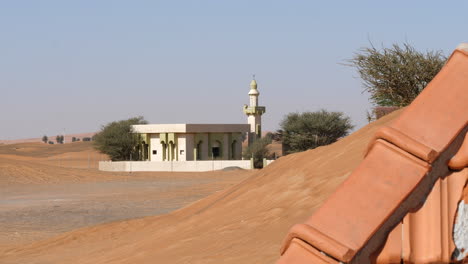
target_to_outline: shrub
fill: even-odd
[[[292,113],[288,114],[281,122],[282,134],[283,154],[287,154],[306,150],[316,148],[316,147],[330,144],[336,141],[340,138],[346,136],[353,127],[351,124],[350,118],[346,116],[341,112],[329,112],[325,110],[321,110],[316,112]]]
[[[108,155],[113,161],[130,160],[139,160],[139,144],[141,140],[139,135],[132,133],[132,125],[143,124],[148,123],[141,117],[136,117],[125,120],[115,121],[103,126],[100,132],[95,135],[94,146],[96,149]],[[84,137],[82,141],[86,141]]]
[[[267,145],[271,144],[272,140],[270,139],[272,138],[264,137],[254,141],[254,142],[243,151],[243,158],[245,159],[249,159],[253,158],[254,160],[254,167],[257,168],[262,168],[263,166],[263,159],[266,158],[270,158],[269,152],[267,148]]]

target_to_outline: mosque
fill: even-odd
[[[242,144],[245,139],[250,146],[256,139],[261,138],[261,117],[266,111],[265,106],[258,106],[259,93],[255,78],[250,82],[249,105],[244,105],[243,111],[247,116],[247,124],[156,124],[134,125],[132,130],[141,136],[142,140],[141,151],[142,161],[106,162],[100,163],[100,169],[108,171],[205,171],[235,166],[247,169],[253,168],[251,160],[242,160]]]

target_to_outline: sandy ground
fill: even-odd
[[[103,224],[67,232],[44,240],[9,248],[0,249],[0,263],[167,263],[273,263],[279,256],[279,250],[284,237],[291,226],[308,218],[323,202],[350,174],[363,158],[364,151],[371,137],[380,126],[389,122],[400,113],[395,112],[363,128],[349,136],[331,145],[282,157],[264,169],[254,172],[244,180],[225,190],[217,192],[187,206],[167,214]],[[72,176],[70,181],[77,180]]]
[[[67,231],[103,223],[168,213],[241,181],[253,172],[250,171],[223,171],[203,173],[106,173],[95,170],[98,159],[91,161],[90,156],[98,157],[102,156],[92,150],[90,143],[82,143],[57,146],[41,144],[23,144],[0,146],[0,247],[10,247],[50,237]],[[75,169],[81,167],[87,169]]]

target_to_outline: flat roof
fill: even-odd
[[[192,133],[227,133],[246,132],[250,131],[250,124],[147,124],[145,125],[134,125],[132,126],[135,133]]]

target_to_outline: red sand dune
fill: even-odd
[[[349,136],[331,145],[304,152],[282,157],[267,167],[235,186],[210,196],[182,209],[166,215],[112,223],[74,231],[49,239],[23,246],[0,251],[0,263],[237,263],[273,263],[279,256],[279,251],[282,241],[290,227],[295,223],[302,222],[324,201],[361,161],[368,142],[378,128],[396,117],[401,111],[397,111],[363,128]]]

